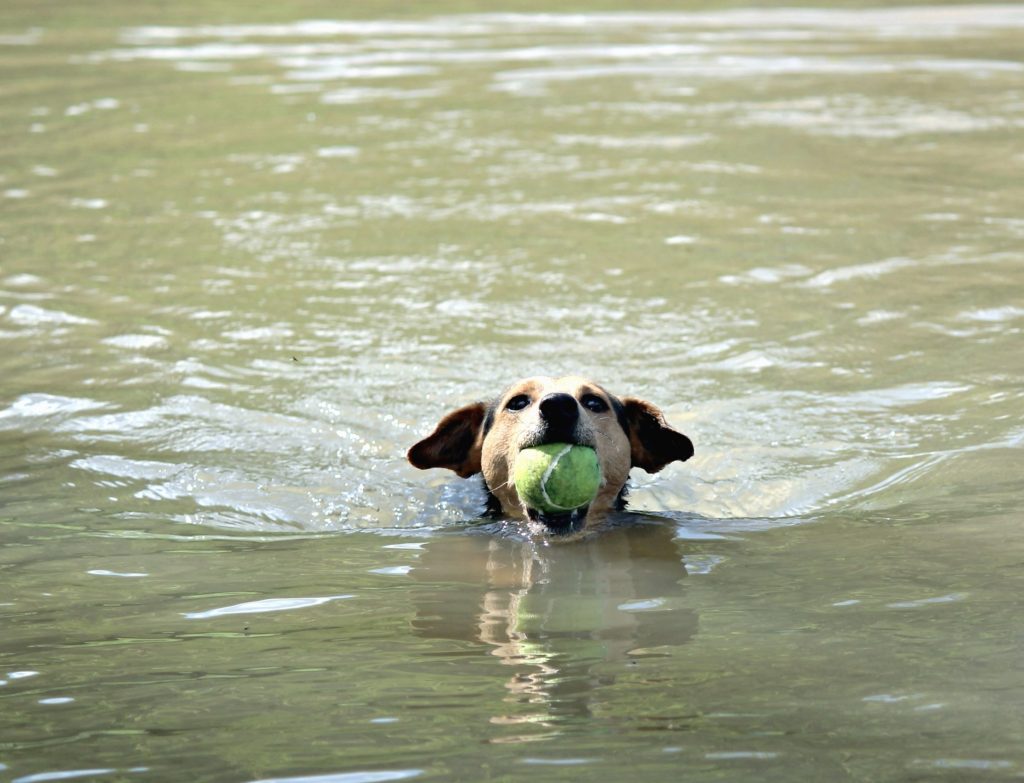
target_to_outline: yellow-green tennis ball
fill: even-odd
[[[554,443],[521,450],[516,457],[514,468],[514,483],[520,499],[529,507],[545,513],[567,512],[589,504],[597,494],[601,481],[601,472],[596,453],[593,448],[563,443]]]

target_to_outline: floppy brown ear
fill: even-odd
[[[407,453],[408,461],[417,468],[424,469],[439,467],[450,469],[461,477],[466,478],[481,471],[482,427],[486,413],[485,403],[474,403],[447,414],[439,423],[431,435],[412,446]]]
[[[650,473],[658,472],[669,463],[676,460],[685,461],[694,455],[694,448],[690,439],[685,435],[675,430],[668,425],[661,411],[651,403],[635,398],[626,397],[622,401],[630,440],[632,466],[639,467]]]

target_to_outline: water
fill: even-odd
[[[617,12],[603,3],[559,13],[469,13],[464,2],[375,18],[313,2],[260,10],[227,0],[194,9],[7,5],[0,13],[0,714],[0,778],[223,781],[546,780],[1001,780],[1024,776],[1021,655],[1024,536],[1021,526],[1024,182],[1024,5]],[[573,546],[550,546],[475,520],[482,499],[477,483],[409,467],[403,453],[447,411],[528,374],[578,372],[655,403],[696,443],[697,457],[652,476],[635,471],[630,522]]]

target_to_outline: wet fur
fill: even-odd
[[[513,384],[488,403],[479,402],[459,408],[443,417],[432,433],[409,449],[408,460],[419,469],[442,467],[468,478],[480,472],[486,494],[486,515],[495,518],[507,517],[538,522],[551,533],[577,532],[600,522],[610,512],[625,509],[629,470],[636,466],[654,474],[671,461],[684,461],[694,454],[690,439],[669,426],[657,406],[634,397],[617,398],[594,381],[574,376],[559,378],[538,377],[525,379]],[[603,481],[592,504],[576,513],[552,517],[525,507],[519,499],[511,479],[516,456],[521,449],[551,442],[570,442],[596,449]]]

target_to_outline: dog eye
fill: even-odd
[[[509,400],[506,404],[506,409],[514,411],[522,410],[529,406],[531,401],[528,395],[516,395]]]
[[[582,397],[581,401],[584,407],[585,407],[592,412],[601,413],[608,410],[608,406],[606,402],[598,396],[590,394],[587,394]]]

